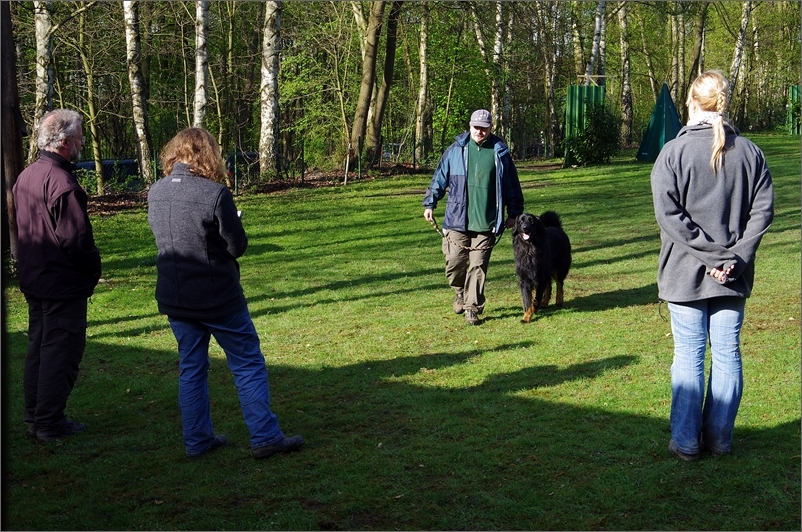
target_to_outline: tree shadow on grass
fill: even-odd
[[[6,424],[9,444],[5,453],[8,526],[19,529],[49,529],[68,522],[78,528],[101,529],[160,528],[315,529],[792,529],[799,521],[799,421],[767,429],[736,428],[733,455],[687,464],[673,458],[665,448],[669,437],[666,414],[648,414],[648,398],[610,397],[616,408],[599,401],[599,389],[621,389],[620,380],[639,366],[638,356],[621,355],[562,366],[538,363],[536,340],[464,351],[428,353],[321,368],[284,365],[269,366],[273,407],[286,434],[303,434],[308,444],[299,452],[256,463],[249,456],[248,441],[232,379],[224,360],[214,358],[209,375],[215,430],[228,435],[231,445],[197,461],[183,457],[174,353],[114,346],[113,357],[103,343],[90,339],[79,380],[68,407],[71,414],[90,423],[88,432],[49,446],[26,442],[21,415],[21,334],[15,334],[9,381],[14,383]],[[516,371],[491,372],[496,356],[514,357]],[[701,511],[687,511],[689,501],[713,501]],[[58,515],[35,510],[59,506]],[[568,397],[560,389],[567,384],[575,391]],[[669,375],[654,393],[660,398]],[[72,486],[67,491],[46,486]]]

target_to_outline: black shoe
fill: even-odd
[[[35,440],[37,439],[37,428],[35,423],[29,423],[25,434],[27,438]]]
[[[219,448],[227,446],[229,442],[226,436],[222,434],[216,436],[213,442],[210,447],[203,451],[197,454],[187,455],[191,458],[198,458],[205,455],[210,453],[215,450]]]
[[[267,458],[279,452],[289,452],[300,448],[305,443],[302,436],[298,435],[299,436],[285,437],[278,442],[273,444],[256,448],[252,450],[252,454],[255,459],[260,459]]]
[[[85,424],[75,422],[69,419],[65,419],[61,426],[55,430],[51,429],[37,429],[36,434],[38,441],[44,443],[49,443],[63,437],[67,437],[81,432],[85,432],[87,428]]]
[[[465,312],[465,318],[466,322],[470,325],[477,325],[479,324],[479,320],[476,312],[472,309],[466,309]]]
[[[462,314],[464,311],[464,307],[463,309],[464,303],[463,296],[460,294],[456,294],[454,300],[453,305],[453,309],[456,314]]]
[[[671,439],[668,446],[670,452],[677,457],[687,462],[697,461],[700,457],[700,453],[690,454],[685,453],[679,450],[676,445],[673,439]]]

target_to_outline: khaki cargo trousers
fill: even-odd
[[[481,233],[470,231],[443,230],[444,237],[442,243],[442,248],[446,261],[445,273],[449,284],[464,301],[463,308],[473,310],[478,314],[483,313],[485,301],[484,290],[487,270],[495,237],[492,232],[485,232]],[[474,248],[489,248],[479,250]]]

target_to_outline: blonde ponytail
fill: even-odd
[[[689,108],[692,101],[696,103],[701,111],[718,115],[710,121],[714,135],[710,162],[712,169],[716,172],[721,169],[726,145],[725,117],[727,113],[727,97],[729,89],[727,79],[718,71],[708,71],[699,75],[690,87],[686,103]]]

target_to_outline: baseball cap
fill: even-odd
[[[469,124],[472,126],[485,127],[490,127],[492,123],[490,112],[484,109],[480,109],[473,112],[471,116]]]

